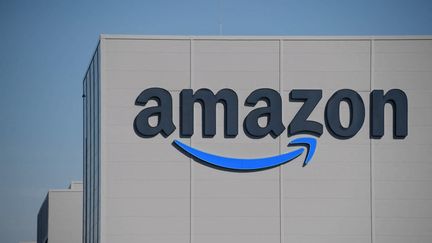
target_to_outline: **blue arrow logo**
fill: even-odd
[[[173,145],[183,152],[187,155],[209,164],[220,168],[238,171],[251,171],[262,170],[278,166],[291,161],[302,154],[304,152],[305,148],[299,148],[293,151],[284,154],[263,158],[253,158],[249,159],[245,158],[231,158],[208,153],[189,146],[177,140],[174,140]],[[316,139],[312,137],[305,137],[301,138],[297,138],[291,141],[287,146],[305,146],[307,150],[307,154],[303,163],[303,167],[307,165],[314,155],[316,147]]]

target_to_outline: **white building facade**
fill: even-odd
[[[83,182],[72,182],[68,189],[54,189],[49,191],[38,213],[37,234],[37,243],[78,243],[82,242],[83,200]]]
[[[432,145],[432,37],[180,37],[103,35],[84,79],[84,208],[83,239],[85,243],[164,242],[234,242],[299,243],[320,242],[383,243],[432,242],[432,160],[430,156]],[[316,149],[312,159],[303,167],[307,150],[290,162],[268,168],[244,171],[224,168],[205,163],[173,144],[176,140],[193,148],[224,157],[247,159],[271,157],[292,152],[295,148],[287,146],[293,139],[312,136],[316,141]],[[236,105],[238,122],[235,136],[226,136],[223,130],[232,125],[223,102],[216,106],[216,133],[212,134],[211,115],[207,121],[200,107],[212,108],[207,98],[194,102],[192,114],[185,111],[186,91],[191,89],[196,95],[198,90],[209,90],[215,94],[222,89],[232,90],[238,99]],[[406,95],[407,112],[403,113],[403,104],[389,100],[385,106],[383,136],[374,137],[371,124],[380,117],[372,112],[372,92],[381,90],[386,94],[391,90],[397,90]],[[289,134],[290,124],[304,107],[306,99],[295,98],[297,90],[318,91],[322,96],[298,125],[311,120],[321,124],[322,134],[299,129],[295,135]],[[263,98],[251,105],[251,94],[260,89],[280,95],[281,107]],[[263,112],[258,120],[259,128],[248,131],[246,121],[253,110],[272,106],[272,112]],[[250,135],[278,119],[280,113],[283,128],[261,137]],[[346,89],[357,100],[341,97],[335,106],[328,104]],[[172,100],[164,99],[147,90],[153,88],[167,91]],[[166,119],[166,131],[151,135],[150,129],[161,126],[161,119]],[[357,122],[361,125],[352,136],[339,136]],[[140,114],[150,113],[148,135]],[[193,134],[188,134],[187,125],[180,121],[192,121]],[[406,134],[399,137],[397,129],[402,129],[406,117]],[[361,119],[361,106],[365,110]]]

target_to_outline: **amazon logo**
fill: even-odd
[[[185,154],[211,166],[238,171],[251,171],[267,169],[286,163],[296,158],[306,150],[307,154],[304,161],[303,166],[307,165],[314,155],[318,139],[323,133],[323,126],[325,126],[332,136],[338,139],[348,139],[356,135],[364,124],[366,108],[361,97],[356,91],[349,89],[342,89],[333,93],[326,103],[323,122],[308,119],[310,115],[322,99],[322,90],[314,89],[295,89],[290,92],[287,101],[292,102],[302,102],[303,104],[286,128],[282,121],[282,98],[278,92],[272,89],[262,88],[251,92],[244,102],[244,106],[255,108],[249,112],[242,123],[242,128],[247,136],[254,139],[262,138],[269,135],[276,139],[287,129],[287,136],[303,134],[308,136],[293,139],[288,146],[303,146],[288,153],[262,158],[232,158],[214,154],[194,148],[177,140],[173,141],[174,146]],[[224,108],[224,138],[233,139],[238,135],[239,125],[239,101],[236,92],[231,89],[222,89],[215,93],[208,89],[201,89],[194,91],[190,89],[184,89],[179,94],[180,110],[179,133],[180,137],[188,138],[194,135],[194,103],[200,104],[202,111],[202,137],[211,138],[216,135],[216,104],[222,104]],[[166,138],[176,130],[173,120],[172,96],[167,90],[160,88],[147,88],[136,98],[135,105],[145,107],[137,115],[133,123],[135,133],[142,138],[148,139],[160,134]],[[373,90],[370,94],[369,118],[370,138],[379,139],[384,135],[384,111],[386,103],[391,105],[393,114],[393,138],[402,139],[408,135],[408,100],[405,92],[399,89],[390,89],[385,94],[383,90]],[[350,119],[348,126],[343,126],[340,119],[340,105],[343,101],[349,105]],[[259,124],[258,120],[264,117],[267,121],[264,127]],[[157,124],[152,126],[149,119],[153,117],[157,117]],[[264,101],[267,105],[263,107],[255,107],[259,101]],[[147,103],[151,100],[156,101],[157,105],[147,107]]]

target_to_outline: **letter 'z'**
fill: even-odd
[[[141,106],[145,106],[149,100],[154,100],[157,102],[157,106],[149,107],[142,110],[137,116],[134,121],[134,129],[136,133],[140,136],[144,138],[148,138],[153,137],[160,133],[165,137],[169,136],[176,128],[172,120],[172,98],[169,92],[163,89],[159,88],[150,88],[145,90],[138,96],[136,100],[135,105]],[[149,118],[155,115],[158,119],[158,124],[155,126],[151,126],[149,122]]]

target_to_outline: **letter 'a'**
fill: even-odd
[[[134,104],[140,106],[145,106],[149,100],[155,100],[158,106],[148,107],[142,110],[137,116],[134,121],[134,129],[137,135],[142,137],[147,138],[153,137],[160,133],[165,137],[169,136],[176,128],[172,121],[172,98],[170,94],[167,90],[160,88],[150,88],[143,91],[137,98]],[[158,116],[158,122],[156,126],[151,126],[149,122],[149,118],[154,116]]]
[[[269,134],[273,137],[279,136],[285,129],[285,128],[282,122],[282,103],[281,98],[278,92],[272,89],[261,88],[254,91],[248,96],[245,102],[245,106],[254,106],[261,100],[266,102],[268,106],[264,107],[256,108],[248,113],[244,121],[244,130],[247,136],[254,138],[260,138],[264,137]],[[265,127],[261,127],[258,122],[259,117],[267,117],[267,123]]]

